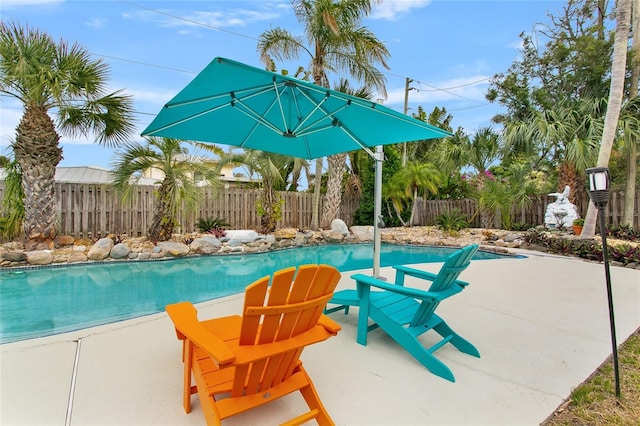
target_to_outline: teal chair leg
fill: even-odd
[[[404,349],[408,352],[425,367],[434,374],[455,383],[455,378],[451,370],[441,361],[431,354],[449,339],[446,339],[440,343],[429,349],[426,349],[423,344],[408,330],[394,322],[386,320],[386,316],[383,315],[378,318],[373,318],[379,320],[378,325]],[[375,312],[372,316],[376,317]]]
[[[435,331],[443,337],[447,338],[448,337],[450,338],[449,342],[460,351],[467,354],[480,358],[480,354],[477,348],[471,343],[452,330],[444,320],[440,319],[440,323],[433,328],[434,332]]]

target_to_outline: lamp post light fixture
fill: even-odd
[[[613,357],[615,381],[615,392],[617,397],[620,398],[620,386],[617,349],[614,312],[609,264],[608,257],[608,249],[606,237],[605,215],[604,212],[608,202],[610,191],[610,180],[609,169],[606,167],[587,168],[586,173],[589,186],[589,195],[591,200],[598,210],[599,223],[602,242],[603,260],[605,268],[605,275],[608,301]]]

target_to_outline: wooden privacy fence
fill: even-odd
[[[437,216],[444,213],[448,213],[457,208],[468,218],[472,227],[480,227],[480,218],[478,212],[478,202],[474,199],[448,200],[425,200],[419,199],[417,207],[418,215],[417,225],[435,225]],[[557,199],[546,194],[535,196],[530,206],[520,208],[513,206],[512,211],[512,224],[518,223],[532,225],[543,225],[547,206]],[[605,219],[608,227],[617,226],[622,220],[624,204],[624,191],[615,191],[610,194],[610,199],[605,212]],[[586,193],[574,201],[580,217],[586,216],[589,201],[589,197]],[[640,229],[639,207],[640,203],[640,191],[636,191],[633,224],[634,229]],[[500,228],[499,217],[496,218],[495,228]]]
[[[56,183],[59,229],[61,234],[77,237],[99,237],[110,233],[137,236],[145,235],[154,214],[156,199],[155,186],[137,186],[131,202],[122,203],[109,185],[67,183]],[[198,218],[218,218],[226,220],[233,229],[256,229],[261,225],[256,206],[260,191],[255,189],[230,189],[215,191],[205,187],[199,208],[196,212],[189,214],[183,209],[179,215],[177,231],[185,233],[197,231],[196,225]],[[451,200],[426,200],[418,199],[417,225],[434,225],[438,215],[458,209],[469,219],[472,227],[480,227],[480,219],[477,213],[477,203],[474,199]],[[282,218],[276,226],[309,229],[313,203],[313,193],[280,192],[283,201]],[[543,224],[547,205],[556,199],[545,194],[537,197],[529,207],[521,209],[512,209],[512,223]],[[622,217],[624,198],[623,192],[613,192],[607,208],[607,226],[618,225]],[[359,199],[345,196],[339,217],[349,226],[353,224],[353,215],[359,205]],[[585,216],[588,203],[588,194],[574,202],[581,217]],[[638,210],[640,195],[639,190],[636,194],[636,205],[634,211],[634,229],[640,229]],[[4,193],[4,181],[0,181],[0,201]]]

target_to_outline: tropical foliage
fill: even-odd
[[[0,241],[9,241],[18,237],[21,233],[24,216],[23,193],[21,183],[21,171],[20,166],[16,161],[6,157],[0,157],[0,169],[4,169],[5,173],[4,184],[4,192],[2,202],[0,209]]]
[[[277,191],[284,191],[287,187],[287,182],[291,182],[289,186],[297,186],[297,181],[302,173],[308,166],[307,162],[301,159],[257,150],[243,150],[239,152],[227,153],[221,156],[219,166],[221,167],[226,164],[232,164],[245,167],[249,176],[259,176],[259,183],[263,190],[258,201],[258,208],[261,219],[261,232],[269,232],[275,230],[277,222],[281,217],[282,201]]]
[[[122,143],[132,132],[132,99],[121,92],[107,92],[107,65],[101,60],[92,59],[88,51],[77,44],[70,45],[63,41],[56,43],[48,34],[13,23],[1,22],[0,27],[0,93],[18,100],[23,104],[24,113],[18,125],[13,146],[14,159],[20,167],[24,209],[23,232],[25,237],[36,241],[53,239],[57,233],[57,220],[54,179],[55,169],[62,158],[62,149],[59,143],[61,134],[72,136],[93,135],[99,143]],[[56,122],[51,118],[50,113],[55,113]]]
[[[190,154],[187,147],[191,142],[170,138],[147,137],[144,144],[131,142],[126,144],[116,155],[116,160],[113,165],[113,185],[124,200],[130,200],[134,195],[134,189],[142,177],[151,172],[162,175],[157,185],[156,202],[154,216],[146,236],[152,241],[166,241],[172,237],[174,230],[178,213],[183,207],[188,210],[193,210],[197,205],[198,199],[201,192],[195,180],[195,176],[202,177],[201,184],[214,185],[219,185],[219,174],[214,167],[206,164],[202,159]]]
[[[330,87],[328,72],[344,73],[370,87],[377,89],[382,95],[386,97],[385,77],[374,65],[379,64],[388,69],[386,61],[390,54],[383,42],[379,40],[365,27],[361,26],[361,20],[371,12],[374,5],[380,3],[380,0],[344,0],[337,2],[333,0],[292,0],[293,9],[299,22],[304,26],[304,37],[298,36],[279,26],[266,31],[259,37],[258,48],[262,61],[271,69],[276,69],[275,61],[295,60],[307,54],[310,62],[309,67],[314,83],[324,87]],[[337,154],[328,158],[329,178],[327,185],[327,195],[321,224],[326,225],[337,216],[340,207],[342,179],[347,154]],[[320,216],[319,207],[322,159],[316,159],[314,191],[314,212],[312,220],[312,228],[316,229],[319,225]]]

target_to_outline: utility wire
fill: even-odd
[[[259,40],[258,38],[237,32],[214,26],[159,10],[140,5],[126,0],[117,0],[121,3],[125,4],[151,12],[163,15],[199,26],[227,33],[241,37],[257,41]],[[475,101],[474,99],[468,98],[450,91],[450,90],[473,85],[492,79],[488,77],[476,81],[456,86],[445,88],[441,88],[418,80],[412,79],[415,82],[432,88],[425,91],[431,92],[442,91],[465,100]],[[173,69],[172,68],[125,59],[103,55],[98,56],[108,57],[113,59],[135,63],[187,73],[196,74],[189,71]],[[394,77],[405,79],[406,77],[393,73],[382,72],[383,74]]]
[[[171,14],[170,13],[146,7],[129,1],[123,0],[117,0],[120,2],[135,7],[152,12],[167,16],[176,19],[191,23],[192,24],[219,31],[224,32],[241,37],[246,38],[253,40],[258,41],[258,38],[244,34],[232,31],[219,27],[214,26],[190,19]]]

